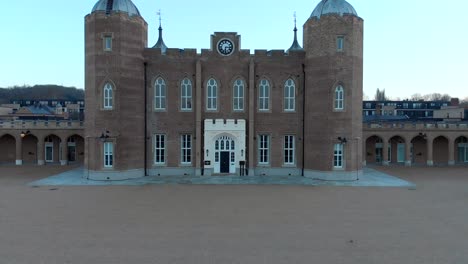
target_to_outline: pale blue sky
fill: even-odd
[[[464,79],[468,74],[468,0],[454,0],[447,2],[420,0],[348,0],[365,21],[364,72],[364,93],[372,98],[377,88],[386,89],[387,95],[404,98],[416,93],[424,94],[438,92],[462,98],[468,97],[468,84]],[[84,16],[90,12],[97,0],[72,1],[68,0],[23,0],[4,3],[0,21],[1,37],[0,46],[0,87],[17,85],[50,84],[84,87]],[[157,10],[161,9],[163,13],[164,40],[170,48],[209,48],[210,35],[216,31],[234,31],[242,35],[242,49],[288,49],[292,42],[293,12],[297,12],[299,40],[302,44],[302,26],[320,0],[297,0],[281,1],[249,0],[225,1],[205,0],[193,1],[133,0],[149,26],[149,46],[154,45],[157,40]]]

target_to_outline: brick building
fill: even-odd
[[[88,152],[85,162],[91,179],[114,179],[155,175],[189,174],[194,175],[235,174],[245,167],[247,175],[301,175],[325,178],[335,177],[346,178],[361,169],[360,154],[362,131],[363,21],[351,5],[343,0],[321,1],[305,23],[303,49],[291,35],[292,45],[288,50],[256,50],[252,53],[241,48],[241,35],[231,32],[216,32],[207,37],[212,48],[205,50],[170,48],[165,45],[160,27],[160,37],[155,46],[147,44],[147,24],[131,0],[100,0],[85,19],[86,61],[85,135]]]
[[[303,49],[297,41],[295,28],[293,42],[289,50],[256,50],[252,52],[240,49],[241,39],[237,33],[217,32],[207,37],[212,47],[197,54],[195,49],[168,48],[163,40],[161,27],[158,43],[147,47],[147,25],[137,9],[130,0],[100,0],[85,18],[86,74],[85,122],[68,120],[22,120],[9,118],[0,121],[0,164],[6,163],[46,165],[50,163],[66,164],[76,162],[85,164],[85,177],[92,179],[118,179],[140,177],[147,175],[189,175],[238,174],[242,171],[249,175],[293,175],[329,179],[351,179],[366,164],[389,165],[393,164],[434,166],[443,165],[468,164],[468,123],[466,111],[452,102],[399,101],[395,102],[362,102],[363,21],[345,0],[321,1],[304,25]],[[11,115],[12,104],[4,108],[5,115]]]

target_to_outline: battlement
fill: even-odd
[[[246,125],[246,121],[243,119],[236,119],[238,120],[230,119],[206,119],[205,122],[205,131],[217,131],[221,130],[240,131],[245,131]]]
[[[165,56],[168,57],[179,57],[194,58],[198,56],[197,51],[196,49],[189,49],[169,48],[167,49],[165,54],[162,53],[161,49],[157,48],[146,48],[145,51],[145,55],[149,57]]]

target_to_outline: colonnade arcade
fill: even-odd
[[[84,159],[84,140],[82,135],[68,131],[65,133],[44,133],[45,131],[38,132],[25,130],[16,131],[0,133],[0,164],[17,164],[15,165],[32,164],[43,165],[50,163],[65,165],[69,163],[83,163]]]
[[[380,164],[384,165],[397,164],[405,164],[406,166],[417,165],[437,166],[444,165],[468,164],[468,135],[457,135],[421,133],[408,135],[403,134],[376,134],[365,137],[364,146],[364,164]]]

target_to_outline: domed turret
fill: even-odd
[[[140,13],[136,6],[135,6],[131,0],[99,0],[93,8],[91,13],[98,12],[106,12],[106,14],[110,14],[114,12],[121,12],[128,13],[129,16],[140,16]]]
[[[358,16],[356,11],[351,4],[344,0],[322,0],[317,6],[312,13],[310,18],[314,18],[321,19],[319,18],[323,15],[332,14],[337,14],[341,16],[346,15],[344,14]]]

